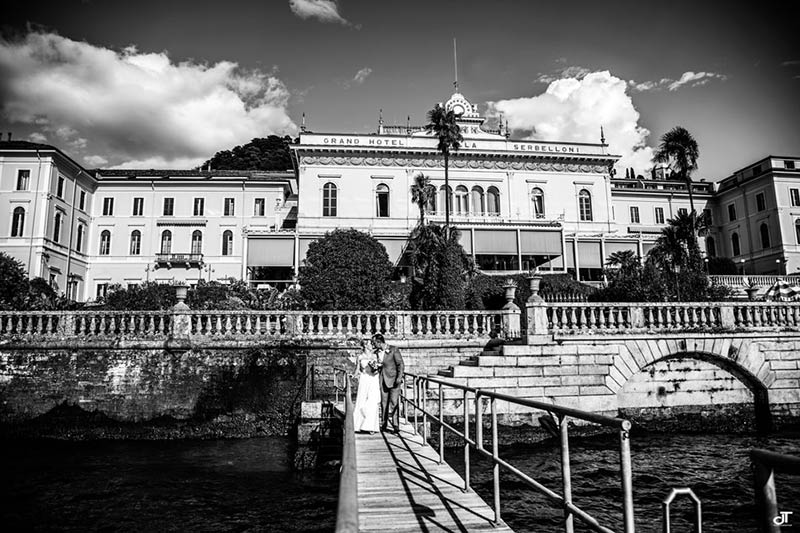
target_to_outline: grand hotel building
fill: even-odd
[[[146,281],[195,283],[199,280],[247,279],[257,285],[290,283],[302,265],[309,243],[335,228],[355,228],[370,233],[385,245],[391,259],[402,269],[405,244],[420,215],[409,191],[417,173],[427,174],[440,193],[428,208],[430,221],[443,222],[445,195],[443,160],[434,140],[419,128],[380,125],[376,134],[331,134],[302,132],[298,144],[292,146],[294,168],[285,172],[166,170],[87,170],[54,146],[18,141],[0,141],[0,249],[22,261],[31,277],[42,276],[75,300],[95,299],[112,284],[134,284]],[[615,251],[630,250],[645,256],[669,218],[690,207],[685,183],[669,180],[660,172],[636,179],[618,179],[608,171],[618,159],[601,138],[596,144],[514,140],[506,132],[487,130],[475,106],[457,92],[444,105],[457,112],[465,143],[450,159],[451,222],[461,230],[461,243],[484,272],[501,274],[538,267],[546,271],[567,272],[584,281],[601,281],[604,258]],[[745,273],[796,273],[800,268],[800,158],[769,156],[716,183],[701,180],[693,185],[695,208],[709,212],[713,227],[706,244],[708,254],[732,257]]]

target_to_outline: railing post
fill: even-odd
[[[191,333],[191,316],[186,312],[191,309],[185,302],[188,290],[188,286],[178,285],[176,288],[176,294],[178,301],[172,308],[172,337],[188,337]]]
[[[731,329],[735,328],[735,318],[734,309],[733,305],[725,303],[719,303],[720,321],[720,326],[727,329]]]
[[[467,439],[469,439],[469,414],[468,397],[469,391],[465,389],[463,392],[463,402],[464,424],[464,434],[466,438],[464,444],[464,483],[465,481],[464,490],[466,492],[470,491],[470,445]]]
[[[491,396],[490,400],[492,432],[492,447],[493,469],[493,486],[494,522],[497,526],[501,522],[500,499],[500,475],[499,464],[497,460],[499,456],[499,450],[496,405],[496,398]]]
[[[443,408],[443,388],[442,383],[438,383],[438,405],[439,427],[439,463],[440,465],[444,463],[444,428],[443,421],[444,423]]]
[[[644,310],[641,306],[631,305],[629,308],[629,313],[630,327],[633,329],[641,329],[645,327]]]
[[[757,513],[759,517],[759,529],[765,533],[777,533],[781,531],[781,527],[774,522],[774,518],[779,516],[774,476],[774,468],[760,461],[754,461],[754,484]]]
[[[428,383],[426,379],[422,378],[421,381],[422,410],[422,422],[423,444],[427,443],[428,439],[428,431],[427,408],[427,395]]]
[[[483,428],[481,407],[482,399],[480,396],[480,392],[478,389],[475,394],[476,431],[476,445],[479,450],[483,450]]]
[[[412,388],[414,407],[413,413],[414,427],[414,431],[416,434],[419,430],[418,425],[418,393],[419,381],[417,377],[414,377],[412,381]]]
[[[565,533],[573,533],[574,529],[573,516],[572,512],[565,506],[572,503],[570,459],[568,437],[568,418],[563,415],[559,415],[561,458],[562,473],[564,508],[564,517],[565,521],[564,526]]]
[[[623,509],[624,529],[625,533],[635,533],[632,486],[632,473],[630,449],[630,431],[631,425],[629,421],[625,420],[620,430],[620,458],[622,479]]]

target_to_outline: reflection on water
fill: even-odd
[[[632,436],[633,482],[637,532],[661,531],[661,502],[673,487],[690,486],[702,501],[705,533],[756,531],[751,467],[748,453],[751,448],[758,447],[795,454],[800,453],[800,434],[785,433],[766,437],[743,435],[650,434]],[[599,519],[600,523],[616,530],[622,530],[618,442],[615,435],[570,440],[574,503]],[[545,499],[508,473],[501,474],[501,511],[504,519],[516,532],[563,532],[562,514]],[[557,493],[561,493],[560,453],[556,439],[533,445],[502,447],[501,456]],[[800,476],[777,475],[779,510],[792,511],[800,518]],[[488,502],[492,502],[492,471],[490,462],[475,458],[473,452],[472,467],[473,488]],[[692,508],[687,499],[678,499],[672,506],[673,531],[691,531]],[[463,476],[463,451],[453,448],[446,451],[448,461]],[[576,520],[576,531],[588,530]]]
[[[287,438],[238,440],[154,442],[150,441],[66,443],[62,442],[42,442],[6,445],[0,463],[3,474],[1,522],[4,530],[131,531],[235,531],[326,532],[334,529],[338,476],[336,472],[300,475],[292,472]]]

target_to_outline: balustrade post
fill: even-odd
[[[191,316],[186,312],[191,309],[185,302],[188,292],[188,286],[180,285],[176,287],[176,296],[179,302],[172,307],[172,335],[175,337],[188,337],[191,333]]]
[[[516,296],[517,285],[509,277],[504,286],[506,303],[502,308],[502,325],[505,338],[517,338],[520,334],[521,325],[520,307],[516,305],[514,301]]]
[[[734,306],[730,304],[724,303],[719,304],[720,319],[720,323],[721,327],[728,329],[735,329],[735,322]]]
[[[406,338],[411,336],[413,328],[411,315],[407,313],[403,313],[401,321],[402,326],[401,327],[401,338]]]
[[[70,337],[75,335],[76,320],[76,316],[74,312],[66,312],[61,314],[59,318],[58,328],[57,331],[60,336],[65,337]]]
[[[644,313],[644,309],[639,306],[631,306],[629,309],[629,315],[630,327],[634,329],[641,329],[645,327]]]

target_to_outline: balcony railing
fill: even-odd
[[[156,264],[159,266],[166,266],[168,269],[176,266],[183,266],[187,268],[192,267],[198,267],[203,265],[203,253],[160,253],[156,255]]]

